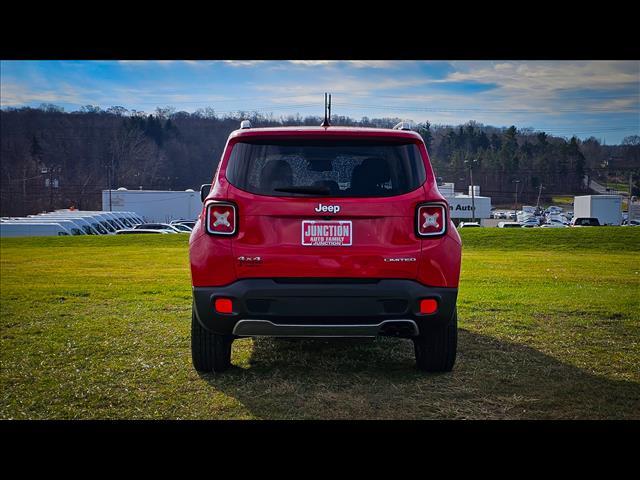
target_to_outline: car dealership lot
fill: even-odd
[[[383,337],[374,341],[243,339],[234,343],[233,368],[223,375],[198,375],[191,367],[189,336],[191,296],[185,235],[140,235],[12,239],[0,240],[0,418],[633,418],[640,419],[640,328],[638,291],[640,286],[640,229],[603,227],[577,229],[461,229],[464,245],[459,302],[460,340],[457,364],[450,374],[428,375],[415,370],[411,342]]]

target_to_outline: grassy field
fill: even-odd
[[[570,195],[571,196],[553,196],[551,202],[552,205],[561,206],[570,210],[574,200],[574,196]]]
[[[303,419],[554,418],[640,418],[640,228],[603,227],[590,229],[526,230],[472,229],[463,231],[464,248],[459,303],[460,330],[458,360],[451,374],[424,374],[415,370],[411,341],[384,338],[366,341],[242,339],[234,343],[232,360],[235,366],[223,375],[197,375],[190,364],[190,285],[186,236],[133,236],[7,239],[0,241],[0,418],[7,418]]]

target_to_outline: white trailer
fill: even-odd
[[[469,195],[459,193],[454,191],[455,183],[443,183],[438,186],[440,192],[446,199],[449,204],[450,210],[450,217],[453,219],[463,219],[468,220],[474,218],[478,220],[482,226],[482,219],[489,219],[491,216],[491,197],[480,196],[480,187],[476,185],[468,187]],[[475,207],[475,214],[472,208]]]
[[[574,197],[574,218],[597,218],[601,225],[621,225],[622,221],[622,196],[618,195],[588,195],[584,196],[578,196]]]
[[[0,222],[0,237],[19,237],[42,236],[63,236],[70,235],[70,232],[60,225],[55,223],[28,223],[16,221],[17,222]]]
[[[136,190],[120,189],[111,191],[111,202],[109,196],[109,190],[102,190],[102,207],[103,211],[109,211],[111,205],[111,211],[132,211],[143,217],[145,222],[168,223],[173,220],[196,220],[202,209],[202,203],[200,199],[200,191],[196,192],[190,189],[183,191]]]
[[[450,214],[451,218],[466,219],[470,219],[474,218],[479,220],[490,218],[491,212],[491,197],[478,196],[462,195],[458,194],[453,196],[445,196],[450,208]],[[475,215],[472,210],[472,206],[475,206]]]

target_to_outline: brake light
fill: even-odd
[[[438,308],[438,304],[437,300],[433,299],[422,299],[420,302],[420,313],[423,314],[431,314],[436,312]]]
[[[236,232],[237,218],[237,213],[236,208],[233,204],[225,202],[209,202],[206,207],[206,229],[209,234],[218,235],[232,235]]]
[[[447,206],[439,203],[435,204],[424,204],[417,207],[417,232],[419,236],[437,236],[445,233],[447,220],[446,212]]]
[[[232,300],[228,298],[216,298],[214,303],[214,307],[217,313],[229,314],[233,313],[233,309]]]

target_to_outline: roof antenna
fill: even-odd
[[[331,94],[328,94],[325,92],[325,106],[324,119],[321,125],[322,127],[326,127],[330,126],[331,108]],[[327,100],[327,96],[328,95],[328,102]]]

